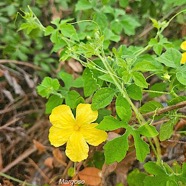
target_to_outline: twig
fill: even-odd
[[[49,181],[49,179],[46,175],[38,166],[33,160],[29,158],[29,160],[32,165],[40,174],[49,184],[50,179]]]
[[[19,118],[15,118],[13,119],[0,127],[0,131],[1,130],[11,125],[21,119]]]
[[[42,68],[38,66],[31,64],[31,62],[27,62],[14,60],[7,60],[1,59],[0,62],[0,64],[9,63],[14,63],[15,64],[27,66],[37,70],[42,70]]]
[[[158,115],[165,113],[172,110],[182,108],[186,106],[186,101],[182,101],[184,102],[181,102],[175,105],[164,107],[166,108],[159,109],[155,111],[150,112],[143,114],[143,117],[148,118],[149,116]]]
[[[11,169],[13,167],[26,158],[37,150],[35,146],[31,147],[33,148],[28,149],[19,156],[18,157],[18,158],[13,161],[9,164],[3,169],[2,168],[1,173],[4,173]]]
[[[0,172],[0,176],[2,176],[10,180],[12,180],[21,184],[29,186],[37,186],[32,184],[31,184],[24,181],[22,181],[18,179],[5,174]],[[1,184],[0,183],[0,185],[1,185]]]

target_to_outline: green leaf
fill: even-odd
[[[145,113],[157,110],[158,109],[163,107],[161,103],[154,101],[148,101],[150,102],[146,102],[142,107],[139,108],[141,109],[139,109],[141,113]]]
[[[98,22],[98,26],[99,25],[101,29],[105,29],[107,26],[108,22],[107,17],[104,13],[100,12],[95,12],[93,16],[93,22],[94,20],[97,24]]]
[[[79,77],[73,81],[72,86],[73,87],[80,88],[84,86],[84,84],[82,76]]]
[[[148,84],[145,79],[145,78],[142,73],[138,72],[133,72],[132,75],[133,75],[133,79],[136,85],[143,88],[148,88]]]
[[[142,92],[141,88],[134,84],[132,84],[128,86],[127,89],[126,89],[129,96],[131,98],[135,100],[142,100]]]
[[[161,64],[154,60],[150,61],[146,60],[141,60],[143,61],[136,62],[136,63],[133,68],[133,71],[150,72],[148,71],[154,72],[158,72],[163,70],[163,66]]]
[[[114,96],[115,92],[116,91],[111,88],[102,88],[98,90],[94,95],[92,99],[92,108],[93,110],[97,110],[101,108],[103,108],[110,104]]]
[[[65,101],[68,106],[71,106],[69,107],[73,109],[76,108],[79,103],[84,103],[84,101],[83,97],[81,97],[79,93],[73,90],[71,91],[69,91],[67,95],[65,97]]]
[[[62,24],[60,25],[61,31],[61,32],[64,36],[69,38],[73,40],[79,41],[79,39],[75,28],[71,25],[66,23],[67,24]]]
[[[151,161],[146,163],[145,162],[144,167],[145,171],[149,173],[150,174],[156,175],[160,174],[161,175],[165,174],[165,173],[164,169],[157,164],[157,163]]]
[[[145,159],[147,155],[148,154],[150,153],[150,149],[148,144],[140,138],[140,134],[136,131],[134,129],[132,136],[133,134],[134,139],[134,143],[136,151],[136,158],[141,162],[143,162]]]
[[[96,128],[107,131],[111,131],[119,128],[122,128],[127,125],[127,124],[121,121],[119,121],[112,116],[105,116],[104,118]]]
[[[51,95],[49,94],[55,93],[57,93],[55,92],[59,89],[60,85],[58,80],[57,79],[53,79],[49,77],[45,77],[39,86],[37,86],[37,91],[40,96],[48,98]]]
[[[147,123],[143,125],[137,129],[138,132],[144,136],[149,137],[154,137],[158,135],[159,134],[158,131],[157,131],[155,126],[150,125]]]
[[[85,10],[90,9],[92,8],[92,4],[87,0],[79,0],[77,4],[76,3],[75,11],[81,10]]]
[[[125,34],[129,35],[128,36],[136,34],[135,33],[135,29],[140,26],[140,23],[133,17],[129,15],[124,15],[123,17],[122,15],[120,22],[122,23]]]
[[[145,178],[147,175],[145,173],[141,172],[137,169],[134,169],[133,171],[128,174],[127,178],[127,182],[129,186],[144,186],[144,183],[143,182]]]
[[[114,82],[110,75],[109,74],[106,74],[99,76],[100,79],[105,81],[108,82],[115,84],[114,83]]]
[[[170,138],[173,133],[174,129],[173,131],[173,128],[175,124],[175,120],[171,120],[161,125],[160,130],[160,136],[159,137],[161,141],[163,141]]]
[[[128,135],[130,135],[126,132],[123,136],[119,137],[116,138],[112,140],[107,142],[104,146],[104,148],[105,160],[106,164],[110,164],[115,162],[119,162],[125,157],[129,147],[128,144]]]
[[[156,83],[150,87],[150,90],[157,91],[157,93],[155,92],[149,92],[149,96],[152,98],[157,97],[162,95],[162,93],[158,93],[158,91],[163,92],[161,91],[166,91],[167,84],[165,82],[163,83]]]
[[[47,26],[45,30],[45,34],[44,35],[46,36],[51,35],[54,30],[55,29],[51,26]]]
[[[123,120],[127,122],[129,121],[132,115],[132,111],[130,105],[125,98],[124,98],[120,95],[119,95],[116,100],[116,112],[119,117]]]
[[[58,75],[60,79],[62,79],[65,85],[65,88],[68,90],[72,87],[73,79],[72,75],[62,71],[61,73],[60,71]]]
[[[129,0],[119,0],[119,4],[122,8],[126,8],[128,6],[129,2]]]
[[[164,53],[158,58],[157,59],[159,62],[164,64],[165,66],[175,68],[181,67],[180,66],[181,57],[182,57],[180,52],[175,49],[171,48],[170,49],[166,49],[168,50]]]
[[[50,114],[53,108],[54,108],[62,104],[63,100],[63,98],[60,98],[60,97],[56,95],[51,95],[53,96],[50,96],[46,104],[45,114],[46,112],[46,114]]]
[[[85,97],[87,97],[93,94],[99,87],[98,83],[97,82],[96,78],[94,78],[92,71],[88,68],[86,68],[83,73],[82,78],[83,76],[84,86],[84,93]]]
[[[179,82],[184,85],[186,85],[186,64],[183,66],[182,66],[179,68],[177,74],[176,72],[176,77]]]

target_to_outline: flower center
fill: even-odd
[[[74,125],[74,129],[75,131],[79,131],[80,130],[80,126],[76,125]]]

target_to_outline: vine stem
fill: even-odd
[[[102,55],[98,54],[98,57],[102,60],[103,64],[114,82],[116,87],[118,88],[122,95],[127,101],[131,106],[133,110],[140,125],[142,125],[146,123],[146,122],[143,116],[138,110],[129,97],[124,87],[122,87],[121,82],[116,78],[115,73],[111,66],[109,64],[103,51],[102,50]],[[153,151],[157,158],[157,163],[159,163],[160,165],[161,159],[161,150],[158,138],[156,137],[153,138],[156,148],[156,150],[150,138],[149,137],[147,138],[151,146]],[[143,52],[148,49],[149,46],[148,46],[144,48],[146,49],[144,50],[139,52],[137,55],[141,54]]]

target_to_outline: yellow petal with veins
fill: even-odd
[[[81,125],[86,124],[87,124],[91,123],[97,119],[98,115],[98,111],[93,111],[91,108],[91,104],[80,104],[77,106],[76,113],[76,122]]]
[[[71,161],[76,162],[80,162],[88,157],[88,154],[89,148],[86,142],[81,133],[82,132],[74,132],[70,137],[67,143],[66,151],[65,151],[67,156],[68,156]]]
[[[73,128],[71,127],[70,129],[69,127],[61,129],[62,128],[57,128],[53,126],[52,126],[49,131],[49,140],[50,142],[53,146],[57,147],[61,146],[67,142],[70,136],[73,132]]]
[[[91,145],[96,146],[97,146],[103,142],[107,139],[107,134],[106,132],[99,129],[95,128],[98,124],[86,124],[88,125],[83,125],[81,128],[81,132],[86,141]]]
[[[64,125],[74,125],[75,121],[74,117],[71,110],[69,106],[65,105],[61,105],[59,106],[58,106],[53,109],[51,114],[49,118],[51,123],[52,123],[52,125],[59,128],[63,128]]]

